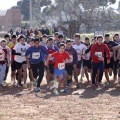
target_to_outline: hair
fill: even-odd
[[[30,39],[29,37],[29,42],[34,42],[34,39],[36,38],[32,37]]]
[[[16,38],[18,37],[14,34],[10,37],[12,38]]]
[[[45,33],[43,36],[44,39],[44,37],[48,37]]]
[[[105,38],[108,37],[110,37],[110,34],[105,34]]]
[[[40,38],[34,38],[34,43],[37,42],[41,41],[38,39]]]
[[[63,34],[59,34],[58,37],[59,38],[64,38]]]
[[[65,47],[65,45],[66,44],[62,43],[60,45],[59,43],[59,48],[63,46]]]
[[[68,40],[67,38],[66,43],[68,43],[72,42],[69,38]]]
[[[119,36],[119,34],[115,34],[114,37]]]
[[[47,43],[49,41],[53,41],[53,38],[51,36],[49,39],[48,37]]]
[[[6,42],[6,40],[1,40],[1,44],[4,42]]]
[[[95,35],[93,39],[97,39],[97,35],[96,37]]]
[[[90,40],[89,37],[85,37],[85,40]]]
[[[74,36],[74,37],[78,37],[80,40],[80,34],[76,33]]]
[[[103,36],[99,35],[98,37],[97,35],[97,40],[100,38],[102,38],[103,40]]]
[[[57,36],[60,34],[57,32],[56,31],[54,35]]]
[[[21,35],[17,38],[20,39],[24,38],[25,40],[25,36],[23,35]]]
[[[4,35],[4,38],[8,38],[9,37],[10,39],[10,36],[11,35],[8,34]]]

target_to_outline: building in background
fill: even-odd
[[[12,8],[7,10],[5,15],[1,14],[0,17],[0,30],[9,31],[11,28],[14,29],[17,27],[20,27],[21,25],[21,10],[18,8]]]

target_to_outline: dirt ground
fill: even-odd
[[[45,88],[47,87],[43,84],[46,83],[44,78],[42,84],[42,89],[41,93],[36,93],[29,89],[16,88],[11,86],[7,86],[2,89],[0,89],[0,120],[120,120],[120,86],[112,80],[112,85],[110,88],[104,87],[103,89],[99,89],[95,91],[92,90],[90,86],[88,87],[87,88],[85,84],[82,84],[81,89],[77,90],[74,85],[70,88],[68,93],[66,94],[62,93],[61,92],[59,96],[55,96],[52,91],[47,91]],[[9,81],[10,80],[10,76],[9,75],[8,80]]]

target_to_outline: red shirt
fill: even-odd
[[[49,55],[51,55],[57,51],[58,51],[57,47],[53,46],[54,47],[50,47],[46,46],[46,48],[48,52]],[[55,62],[52,57],[49,62],[49,64],[55,64]]]
[[[69,61],[70,57],[68,52],[65,52],[61,54],[58,52],[56,52],[54,53],[50,56],[55,58],[55,64],[54,68],[59,68],[59,66],[60,64],[64,64],[67,59],[68,59]]]
[[[103,61],[101,61],[100,62],[99,57],[104,57],[104,53],[105,51],[108,57],[107,58],[109,61],[110,59],[110,51],[107,45],[103,44],[103,43],[100,45],[97,43],[92,46],[90,56],[91,54],[92,62],[98,63]]]

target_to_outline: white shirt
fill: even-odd
[[[78,61],[80,61],[82,57],[83,53],[86,53],[84,52],[88,49],[87,48],[83,43],[78,44],[80,45],[74,44],[73,47],[77,52],[78,57]]]
[[[25,43],[23,46],[21,43],[18,43],[18,45],[17,43],[13,49],[17,52],[15,53],[19,53],[23,55],[22,56],[16,55],[15,56],[15,61],[21,63],[25,61],[26,61],[26,59],[25,55],[26,51],[30,46],[30,45]]]

